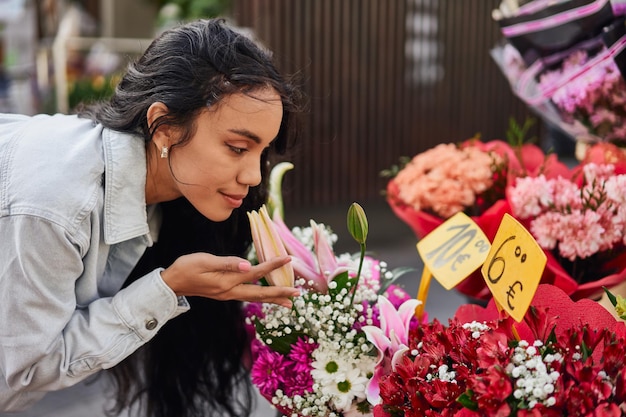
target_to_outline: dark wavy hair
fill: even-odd
[[[196,116],[205,108],[218,105],[221,99],[232,93],[252,93],[256,90],[269,87],[277,91],[283,102],[283,116],[278,135],[263,158],[263,182],[251,189],[243,204],[225,222],[213,222],[205,218],[184,198],[160,204],[163,218],[158,241],[147,250],[126,281],[126,285],[158,267],[167,267],[182,255],[199,251],[222,255],[244,256],[252,241],[246,212],[258,208],[266,201],[268,172],[272,155],[283,155],[298,136],[303,103],[299,88],[278,71],[269,52],[247,37],[228,27],[221,18],[193,22],[168,30],[155,39],[140,58],[130,65],[111,99],[79,110],[81,116],[90,118],[108,128],[144,136],[148,152],[153,132],[161,125],[173,125],[182,132],[179,144],[189,140],[194,133]],[[243,320],[242,303],[237,301],[224,302],[200,297],[187,297],[192,309],[166,323],[154,338],[110,371],[116,392],[115,404],[108,410],[109,415],[116,415],[129,408],[151,417],[240,416],[249,415],[255,402],[245,363],[248,343]],[[147,110],[153,102],[163,102],[170,111],[151,126],[147,125]]]

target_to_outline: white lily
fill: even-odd
[[[265,206],[262,206],[259,211],[252,211],[247,213],[250,221],[251,232],[254,246],[259,262],[263,262],[279,256],[288,256],[287,251],[276,227],[270,217]],[[267,281],[272,285],[279,286],[294,286],[294,271],[291,262],[270,272],[266,277]]]

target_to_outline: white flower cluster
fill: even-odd
[[[313,229],[310,227],[298,227],[296,226],[291,229],[292,234],[310,250],[314,250],[314,246]],[[330,226],[326,225],[323,223],[319,223],[317,224],[327,232],[323,234],[326,236],[329,243],[332,247],[338,240],[338,235],[334,233]]]
[[[476,339],[480,338],[482,334],[490,329],[490,327],[484,323],[474,321],[471,322],[462,324],[463,329],[471,331],[471,334],[472,338]]]
[[[521,340],[514,350],[512,361],[507,367],[507,373],[515,379],[515,385],[513,394],[516,399],[524,401],[530,410],[540,403],[549,407],[554,405],[556,401],[552,394],[555,388],[554,384],[560,376],[559,372],[554,369],[551,364],[554,362],[562,362],[563,358],[561,354],[557,353],[553,354],[547,354],[542,359],[542,351],[543,343],[540,341],[535,341],[532,347],[527,341]]]

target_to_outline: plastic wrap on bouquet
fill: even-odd
[[[609,0],[573,0],[562,2],[547,2],[543,0],[528,2],[519,8],[515,14],[510,16],[503,16],[497,20],[503,35],[519,52],[525,63],[529,65],[539,59],[569,48],[578,43],[601,33],[602,29],[614,19],[619,9],[614,9]]]
[[[553,125],[577,140],[590,143],[605,142],[626,143],[626,86],[621,68],[626,69],[626,35],[624,35],[624,20],[623,16],[605,27],[605,32],[601,35],[585,40],[570,47],[539,59],[528,65],[516,49],[509,43],[499,45],[491,50],[492,57],[508,80],[514,93],[545,121]]]
[[[413,231],[419,240],[423,238],[447,220],[421,210],[416,210],[402,202],[397,196],[398,192],[397,186],[392,179],[388,184],[387,189],[387,201],[395,215],[409,226]],[[505,213],[510,213],[510,208],[508,202],[504,199],[497,201],[480,216],[472,216],[472,218],[478,225],[489,239],[491,241],[494,237]],[[477,270],[462,282],[455,287],[457,291],[472,298],[479,300],[488,300],[491,296],[490,292],[479,270]]]

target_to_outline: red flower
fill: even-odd
[[[513,391],[510,378],[502,366],[494,365],[487,368],[480,374],[474,375],[469,379],[468,388],[472,390],[477,400],[478,408],[489,413],[489,415],[506,417],[510,415],[511,410],[506,400],[511,395]]]
[[[409,336],[410,349],[398,361],[390,373],[382,377],[380,409],[386,414],[374,414],[383,417],[436,416],[467,417],[483,416],[490,417],[537,417],[578,416],[593,417],[622,415],[626,410],[626,376],[624,370],[626,359],[626,326],[598,304],[589,300],[573,301],[561,290],[553,286],[541,284],[532,301],[532,307],[522,323],[515,323],[498,312],[493,301],[485,308],[472,305],[462,306],[446,327],[435,320],[412,330]],[[509,330],[512,325],[516,325],[516,333]],[[513,334],[519,334],[519,341]]]
[[[624,174],[626,173],[626,152],[624,148],[620,148],[613,144],[600,142],[588,148],[583,159],[582,164],[590,163],[591,162],[599,164],[605,164],[609,163],[615,165],[617,175]]]

